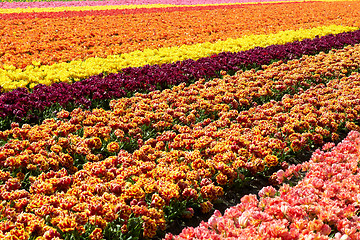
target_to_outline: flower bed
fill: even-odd
[[[265,48],[256,48],[242,52],[226,52],[193,61],[189,60],[167,64],[140,67],[136,68],[124,68],[121,73],[105,75],[101,74],[73,84],[61,83],[54,84],[50,86],[38,85],[30,93],[28,89],[20,88],[2,94],[0,101],[0,129],[10,128],[10,123],[14,120],[21,123],[33,123],[40,122],[48,117],[54,117],[57,111],[63,109],[71,111],[80,105],[89,108],[102,107],[108,109],[108,103],[111,99],[129,96],[135,92],[142,92],[154,90],[162,90],[183,82],[188,84],[201,78],[211,78],[219,76],[220,71],[226,71],[232,74],[236,71],[241,69],[245,70],[279,60],[285,61],[306,55],[310,55],[329,50],[341,48],[348,44],[352,45],[358,43],[360,39],[360,31],[356,31],[333,35],[328,35],[323,37],[288,43],[284,45],[272,45]]]
[[[26,87],[31,89],[38,84],[50,85],[56,82],[63,82],[70,83],[98,73],[109,73],[122,71],[122,69],[129,67],[138,67],[157,64],[171,63],[183,60],[193,59],[194,60],[226,51],[236,52],[251,49],[257,46],[263,47],[275,44],[282,44],[299,40],[332,34],[340,33],[346,31],[358,30],[357,28],[332,25],[333,26],[320,27],[308,30],[286,31],[268,35],[252,35],[237,39],[229,39],[225,41],[219,41],[213,44],[209,43],[202,43],[193,45],[169,48],[149,49],[142,51],[137,51],[126,54],[119,55],[110,55],[106,58],[90,58],[83,61],[72,61],[68,63],[60,63],[51,65],[33,66],[29,66],[23,71],[12,66],[4,66],[3,75],[1,80],[4,91],[10,91],[15,88],[22,87]]]
[[[222,218],[217,210],[208,222],[195,229],[186,229],[179,237],[192,237],[201,232],[205,236],[230,237],[270,235],[289,239],[317,237],[357,238],[355,213],[358,206],[346,207],[358,201],[347,194],[326,192],[324,181],[331,176],[316,171],[327,167],[308,164],[289,167],[299,152],[310,152],[328,142],[340,140],[341,136],[352,130],[359,131],[360,55],[358,16],[358,1],[348,2],[317,2],[237,5],[212,6],[187,6],[164,8],[162,13],[144,13],[140,8],[136,14],[99,11],[94,15],[71,17],[64,12],[56,17],[34,19],[30,13],[26,19],[0,20],[5,27],[0,39],[5,43],[0,58],[8,64],[14,62],[16,66],[3,65],[1,80],[5,90],[0,95],[0,113],[3,118],[0,135],[0,239],[39,239],[146,239],[163,237],[173,220],[211,212],[214,205],[228,191],[260,177],[273,184],[299,174],[299,168],[304,167],[323,181],[303,180],[315,188],[280,187],[282,193],[277,197],[275,188],[267,187],[259,192],[260,201],[253,196],[243,196],[241,211],[229,209]],[[30,29],[37,29],[32,22],[56,32],[42,35],[44,42],[29,44]],[[93,61],[95,55],[103,57],[93,62],[109,64],[110,68],[101,67],[84,71],[80,65]],[[314,152],[316,162],[330,161],[337,170],[334,158],[323,160],[323,156],[341,156],[335,149],[332,153]],[[315,196],[323,194],[341,210],[337,211]],[[320,201],[323,208],[299,209],[304,204],[309,205]],[[351,150],[350,142],[360,134],[352,132],[344,149]],[[314,197],[298,203],[295,193]],[[357,160],[345,166],[356,174]],[[14,15],[0,14],[4,18],[11,16],[25,16],[21,9]],[[135,29],[139,31],[128,39],[122,36]],[[13,45],[18,37],[28,47]],[[83,31],[86,23],[92,23],[92,31]],[[156,32],[152,35],[145,31],[151,25]],[[74,23],[77,29],[63,34]],[[175,25],[185,27],[184,31],[173,30]],[[241,23],[235,17],[246,12]],[[323,151],[330,149],[333,144],[325,144]],[[116,49],[120,37],[126,40]],[[354,180],[349,177],[344,180],[344,185]],[[63,36],[64,49],[58,48]],[[270,15],[270,10],[279,12],[276,16]],[[56,67],[63,80],[53,71]],[[98,70],[103,74],[97,75],[90,73]],[[15,24],[10,33],[6,28]],[[318,16],[315,21],[312,16],[315,12]],[[168,234],[167,239],[178,237]],[[119,20],[125,27],[119,28]],[[193,50],[201,46],[199,53]],[[182,50],[185,56],[177,56]],[[202,20],[200,25],[193,20]],[[228,214],[234,217],[227,221]],[[257,18],[259,12],[265,16]],[[274,26],[281,20],[283,24]]]
[[[110,16],[89,16],[69,18],[31,19],[0,20],[0,24],[10,27],[12,34],[8,35],[6,30],[1,37],[6,39],[5,44],[1,46],[0,62],[6,71],[1,71],[0,80],[3,86],[12,85],[9,89],[19,86],[26,86],[33,87],[32,81],[36,84],[41,83],[48,85],[58,81],[69,81],[86,77],[94,74],[92,68],[97,69],[95,64],[89,64],[99,58],[106,58],[110,55],[115,55],[150,49],[154,49],[196,44],[209,42],[214,43],[220,40],[235,39],[250,35],[276,33],[280,31],[306,29],[323,26],[336,25],[341,25],[358,28],[358,15],[356,11],[358,2],[328,2],[302,3],[302,8],[297,7],[299,3],[291,3],[272,5],[248,5],[239,8],[196,11],[165,12],[149,14],[133,14],[131,18],[126,14],[122,14]],[[317,21],[308,22],[312,15],[317,15]],[[292,16],[286,21],[281,20],[283,15]],[[102,64],[111,64],[115,59],[109,59]],[[73,67],[79,70],[68,73],[68,69]],[[61,63],[74,62],[75,66]],[[238,15],[243,16],[241,21],[237,20]],[[85,72],[82,68],[82,63],[86,65]],[[47,66],[57,64],[52,69]],[[12,80],[16,82],[16,86],[13,86]],[[69,31],[76,28],[78,31]],[[84,63],[87,58],[91,60]],[[222,21],[221,25],[215,24]],[[103,26],[108,26],[105,31]],[[102,69],[97,74],[106,70]],[[260,20],[257,16],[263,16]],[[115,72],[121,70],[115,68]]]
[[[24,234],[44,234],[48,231],[63,237],[79,234],[101,234],[120,237],[142,234],[146,237],[153,237],[158,230],[165,230],[167,222],[186,213],[187,208],[198,208],[204,212],[209,211],[214,201],[224,193],[223,187],[276,166],[287,159],[290,153],[321,144],[325,138],[337,139],[337,133],[345,128],[352,130],[360,128],[356,125],[356,113],[358,105],[360,77],[357,72],[345,77],[346,72],[358,69],[357,55],[360,44],[352,47],[290,61],[286,64],[274,63],[261,72],[249,71],[207,82],[199,81],[188,87],[180,85],[161,92],[157,91],[111,102],[112,111],[95,109],[91,112],[77,109],[70,113],[63,111],[57,115],[64,121],[49,119],[42,124],[34,126],[24,125],[20,128],[14,123],[11,130],[0,132],[4,146],[0,148],[3,182],[3,192],[2,199],[7,201],[4,211],[13,213],[8,218],[8,224],[17,228],[10,227],[7,232],[12,235],[12,229],[24,229]],[[298,91],[299,94],[285,96],[279,101],[267,101],[266,96],[273,96],[268,86],[278,86],[279,91]],[[240,108],[263,99],[265,103],[242,112]],[[18,219],[18,214],[25,211],[28,221]],[[305,78],[314,81],[306,84]],[[310,88],[304,91],[299,87]],[[306,76],[313,71],[314,75]],[[37,233],[33,229],[39,229]]]
[[[322,151],[316,150],[309,161],[302,164],[292,166],[285,172],[281,169],[277,174],[280,182],[299,176],[300,171],[306,171],[306,176],[293,187],[287,183],[282,184],[278,190],[271,186],[265,187],[257,195],[247,195],[242,198],[240,204],[226,210],[223,216],[217,210],[207,222],[202,222],[199,227],[185,229],[177,236],[168,233],[166,240],[194,239],[271,239],[275,238],[282,239],[360,239],[358,215],[360,199],[359,176],[360,172],[359,165],[360,132],[353,131],[337,146],[331,142],[324,146]]]

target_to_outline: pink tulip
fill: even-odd
[[[221,217],[221,214],[219,210],[215,210],[214,214],[209,218],[208,222],[210,226],[214,229],[217,229],[218,218]]]

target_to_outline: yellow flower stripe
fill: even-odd
[[[236,39],[229,39],[212,43],[207,42],[191,45],[184,45],[180,47],[173,47],[154,49],[146,49],[143,51],[136,51],[119,55],[113,55],[106,58],[90,58],[83,61],[74,61],[67,63],[61,63],[50,65],[40,65],[35,62],[31,65],[27,66],[25,70],[17,69],[13,66],[4,66],[4,69],[0,69],[0,84],[7,92],[19,87],[27,87],[32,88],[38,84],[44,84],[49,85],[56,82],[71,82],[104,72],[111,73],[115,73],[126,67],[140,67],[148,64],[150,65],[168,63],[190,59],[196,60],[200,58],[226,51],[237,52],[251,49],[257,46],[264,47],[271,45],[280,44],[306,39],[311,39],[317,36],[322,36],[357,30],[357,27],[351,27],[332,25],[306,29],[281,31],[275,34],[263,35],[251,35]]]
[[[166,4],[132,5],[117,5],[95,6],[86,6],[64,7],[38,8],[16,8],[0,9],[0,14],[13,13],[21,13],[44,12],[52,12],[75,11],[81,11],[102,10],[125,9],[151,8],[160,8],[179,7],[183,7],[206,6],[212,6],[217,5],[215,6],[226,5],[235,5],[256,4],[275,3],[289,2],[287,3],[295,2],[300,2],[296,0],[290,1],[278,1],[256,2],[256,0],[254,2],[236,3],[231,3],[209,4],[204,4],[184,5]],[[328,2],[345,1],[343,0],[312,0],[310,1]],[[356,0],[345,0],[348,1],[358,1]],[[304,3],[307,0],[303,0]]]

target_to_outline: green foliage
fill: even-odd
[[[0,139],[0,147],[5,145],[6,143],[6,141],[2,139]]]
[[[29,178],[32,174],[32,172],[30,171],[26,173],[24,178],[21,183],[21,189],[23,189],[29,191],[31,185],[31,181],[30,183]]]
[[[4,216],[4,212],[6,208],[4,206],[0,212],[0,222],[7,221],[8,219],[8,217],[6,216]]]
[[[137,140],[139,139],[134,138],[134,137],[127,134],[125,134],[125,136],[126,140],[122,142],[123,146],[122,149],[123,149],[129,152],[130,153],[134,152],[134,151],[140,147],[138,147],[138,143]]]
[[[185,211],[188,205],[188,201],[186,200],[182,201],[171,199],[168,205],[165,206],[164,209],[165,218],[167,222],[170,222],[177,218],[180,218]]]
[[[151,126],[151,122],[149,125],[145,125],[145,124],[140,127],[142,131],[142,135],[143,139],[144,142],[149,139],[152,139],[150,138],[156,139],[156,137],[158,133],[158,131]]]
[[[125,222],[123,219],[119,218],[112,222],[107,225],[103,232],[103,235],[106,240],[118,239],[119,240],[132,240],[139,239],[143,235],[143,231],[142,227],[143,223],[141,217],[130,217],[130,218],[127,223],[127,228],[129,230],[125,233],[122,232],[122,226],[123,226]]]
[[[79,170],[83,169],[83,165],[87,162],[86,158],[87,157],[81,154],[74,153],[72,157],[73,157],[74,162],[73,165],[79,169],[77,170]]]

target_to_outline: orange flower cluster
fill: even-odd
[[[119,218],[123,220],[123,233],[127,232],[126,225],[131,217],[141,217],[145,237],[153,237],[157,229],[166,229],[164,208],[174,201],[191,201],[200,202],[202,212],[210,211],[212,202],[224,194],[222,186],[230,184],[236,179],[243,178],[246,171],[253,173],[264,171],[265,168],[275,166],[284,159],[282,154],[292,150],[297,151],[323,142],[324,138],[337,139],[336,131],[343,125],[352,131],[360,128],[356,123],[358,117],[360,93],[360,74],[356,73],[345,78],[346,73],[360,68],[360,45],[315,56],[308,56],[285,63],[277,62],[259,71],[238,72],[235,76],[227,76],[207,82],[201,80],[187,87],[183,84],[167,90],[135,95],[134,97],[114,100],[110,103],[112,110],[95,109],[91,112],[77,109],[70,113],[63,111],[58,114],[59,120],[49,119],[36,126],[12,124],[12,129],[0,132],[0,140],[6,143],[0,147],[0,180],[4,184],[0,184],[1,216],[6,216],[8,221],[0,225],[0,236],[32,234],[48,239],[47,235],[58,237],[58,233],[52,228],[47,227],[45,220],[65,233],[75,231],[84,233],[86,222],[97,227],[92,234],[92,239],[100,238],[107,224]],[[256,99],[272,97],[273,89],[291,91],[297,87],[299,95],[285,95],[281,101],[273,101],[241,111],[245,107],[256,105]],[[129,141],[138,145],[132,153],[120,148]],[[325,85],[314,83],[324,81],[323,78],[335,78]],[[29,181],[28,191],[23,188]],[[151,135],[154,128],[158,134]],[[299,87],[310,88],[304,91]],[[27,216],[25,221],[21,216]]]
[[[11,20],[0,20],[0,37],[2,41],[0,48],[0,65],[12,65],[18,68],[23,68],[35,62],[45,65],[76,60],[82,60],[92,57],[105,57],[109,55],[126,53],[149,48],[153,49],[199,43],[208,42],[212,43],[230,38],[238,38],[246,35],[259,34],[268,34],[286,30],[304,29],[334,24],[359,27],[359,1],[349,2],[312,2],[273,4],[257,4],[245,5],[240,8],[197,11],[189,11],[118,15],[110,16],[91,16],[66,18]]]

